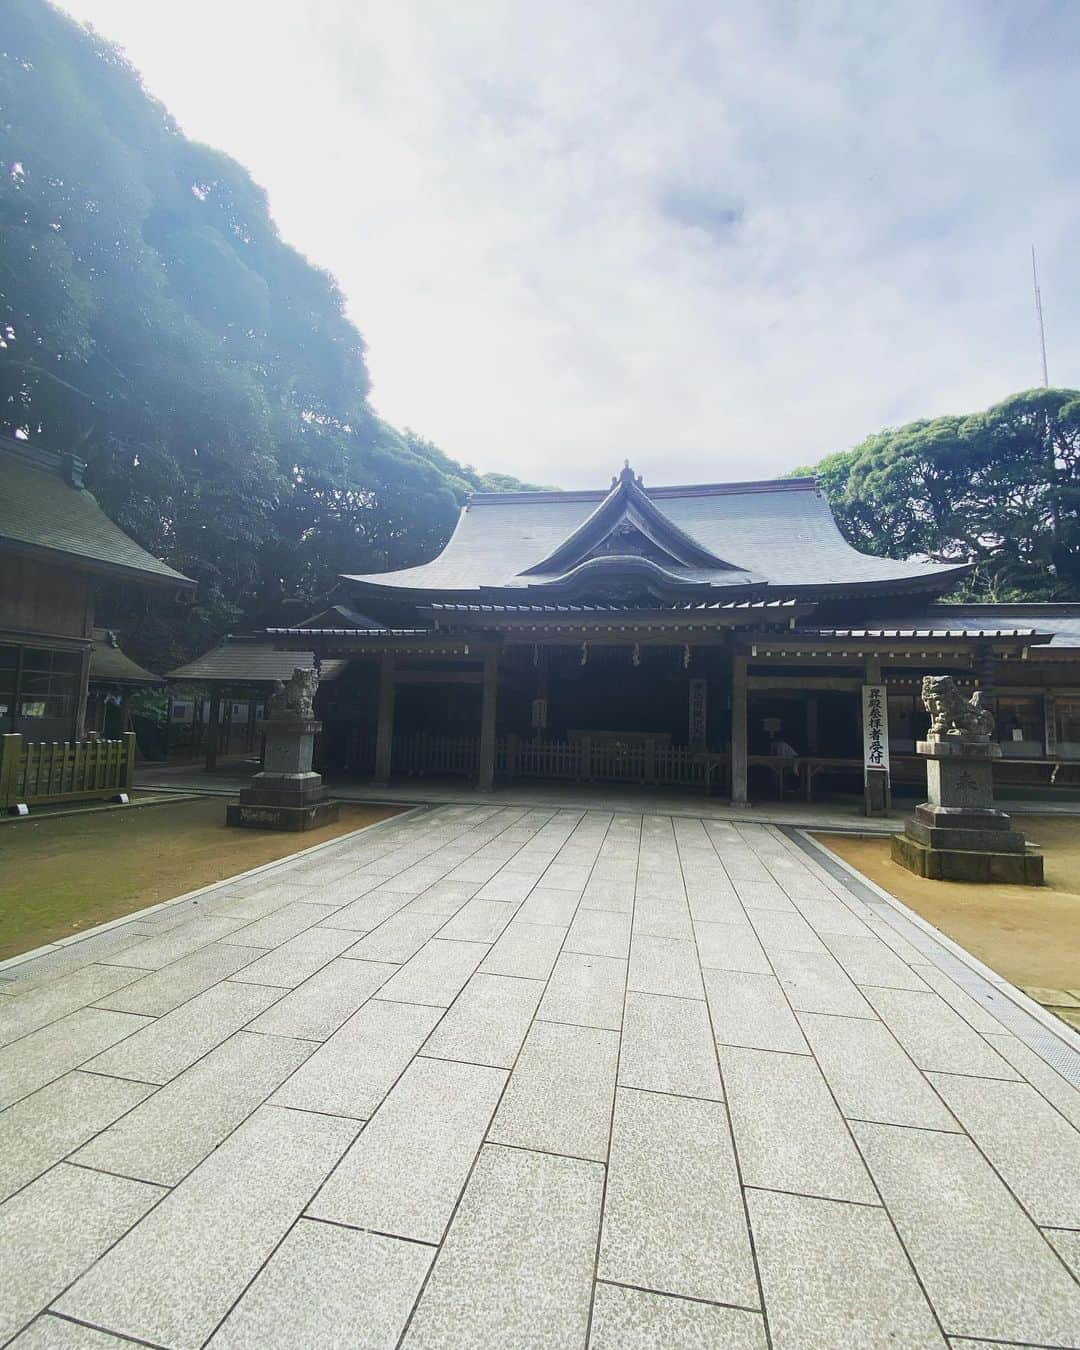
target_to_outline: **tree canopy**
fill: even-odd
[[[816,474],[846,537],[864,552],[899,557],[923,554],[943,563],[976,562],[965,598],[1002,601],[1080,600],[1080,390],[1039,388],[1016,394],[982,413],[922,420],[874,434],[852,449],[829,455],[815,466],[795,471]]]
[[[363,339],[344,313],[343,298],[333,279],[281,240],[263,192],[236,161],[186,138],[117,48],[40,0],[5,0],[0,60],[0,431],[87,458],[87,481],[106,511],[144,546],[199,582],[195,609],[182,615],[128,596],[112,598],[139,618],[132,650],[162,669],[230,629],[270,622],[283,611],[314,607],[340,572],[410,565],[438,552],[468,491],[522,488],[512,477],[478,475],[412,432],[398,433],[371,409]]]

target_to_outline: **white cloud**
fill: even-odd
[[[236,156],[266,188],[284,236],[338,277],[368,344],[376,407],[468,462],[566,486],[601,485],[627,455],[650,482],[767,476],[850,444],[882,426],[941,412],[975,410],[1039,379],[1027,247],[1039,242],[1053,382],[1080,384],[1080,264],[1076,255],[1078,102],[1069,51],[1080,34],[1080,13],[1070,5],[1000,6],[992,0],[871,6],[822,0],[808,5],[549,0],[549,4],[323,0],[305,6],[269,0],[194,0],[168,7],[137,0],[66,0],[65,8],[120,43],[188,133]]]

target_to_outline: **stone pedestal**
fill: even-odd
[[[252,778],[249,786],[241,791],[239,803],[227,806],[227,821],[229,825],[251,828],[303,831],[336,821],[340,811],[339,803],[327,801],[321,775],[312,770],[314,738],[322,723],[313,719],[272,717],[265,724],[266,747],[263,770]]]
[[[1009,815],[993,807],[992,761],[1001,755],[1000,746],[985,736],[952,734],[931,737],[917,744],[917,752],[927,758],[928,801],[917,806],[902,835],[892,836],[891,847],[893,860],[917,874],[932,879],[1036,885],[1043,883],[1043,860],[1040,854],[1029,851],[1022,833],[1013,829]]]

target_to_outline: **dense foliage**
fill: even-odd
[[[828,456],[817,465],[797,472],[817,474],[846,538],[865,552],[902,558],[919,553],[945,563],[972,561],[977,564],[966,589],[967,597],[995,601],[1080,600],[1080,389],[1038,389],[1017,394],[982,413],[919,421],[870,436],[855,448]]]
[[[411,433],[399,434],[376,417],[369,405],[363,340],[346,316],[336,283],[280,240],[262,192],[234,160],[186,138],[116,48],[40,0],[4,0],[0,52],[0,430],[49,447],[75,450],[89,462],[88,481],[106,511],[147,548],[199,582],[194,610],[183,612],[136,595],[110,597],[134,626],[131,653],[163,669],[227,631],[274,621],[315,607],[340,572],[408,565],[437,553],[451,530],[460,500],[472,487],[496,490],[523,486],[503,475],[481,477]]]

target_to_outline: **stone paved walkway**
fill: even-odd
[[[47,1347],[394,1347],[891,1347],[1080,1344],[1080,1093],[776,828],[711,820],[486,805],[441,807],[371,828],[1,971],[0,975],[0,1339],[25,1350]]]

